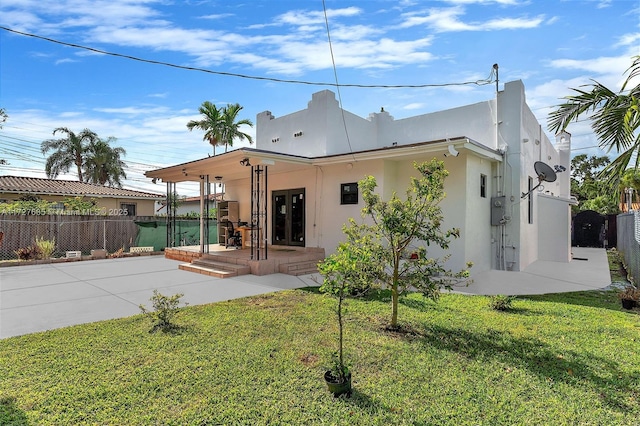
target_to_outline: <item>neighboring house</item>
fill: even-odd
[[[462,269],[467,261],[473,261],[472,275],[492,269],[520,271],[536,260],[569,262],[571,257],[570,176],[570,136],[567,132],[557,136],[555,147],[548,139],[526,102],[522,81],[508,82],[494,99],[453,109],[396,120],[386,110],[371,114],[365,119],[340,109],[333,92],[326,90],[314,93],[306,109],[276,118],[268,110],[257,115],[256,148],[244,148],[195,161],[147,172],[146,177],[161,179],[171,185],[176,182],[191,181],[201,182],[213,178],[225,184],[225,200],[238,201],[239,221],[251,223],[260,230],[258,240],[274,246],[297,246],[322,248],[331,254],[343,237],[341,227],[351,217],[359,219],[363,204],[356,183],[366,175],[373,175],[377,180],[382,198],[387,200],[393,193],[404,194],[411,176],[417,175],[412,163],[437,158],[443,160],[450,174],[445,183],[446,198],[441,205],[444,215],[443,229],[458,227],[462,237],[451,242],[447,266],[455,270]],[[553,183],[546,182],[528,196],[522,196],[540,182],[533,165],[538,160],[557,170],[564,169]],[[442,252],[430,248],[430,256],[443,256]]]
[[[125,215],[130,216],[155,216],[155,201],[167,199],[165,195],[125,189],[112,188],[99,185],[74,181],[38,178],[9,176],[0,176],[0,202],[9,202],[20,199],[23,195],[32,195],[50,202],[57,202],[60,208],[63,208],[63,200],[70,197],[84,196],[85,199],[94,199],[100,214],[115,216]]]
[[[201,196],[189,197],[180,198],[175,213],[177,216],[192,215],[200,215],[202,210],[201,203]],[[209,203],[208,207],[210,211],[210,216],[215,217],[212,212],[217,206],[217,201],[222,199],[225,195],[222,193],[218,193],[216,194],[209,194]],[[156,215],[167,215],[166,203],[166,199],[163,199],[156,207]]]

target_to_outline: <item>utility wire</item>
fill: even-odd
[[[111,56],[157,65],[161,65],[185,70],[196,71],[217,75],[282,83],[338,87],[371,88],[386,88],[390,89],[401,88],[422,88],[473,85],[487,85],[494,81],[482,80],[454,83],[403,85],[375,85],[353,84],[344,84],[295,80],[273,78],[261,76],[257,76],[219,71],[215,71],[203,68],[184,66],[166,62],[142,58],[124,54],[112,52],[72,43],[65,42],[50,38],[9,28],[1,25],[0,29],[16,34],[34,38],[66,46]]]
[[[351,144],[348,131],[344,112],[342,99],[335,60],[333,50],[330,32],[325,0],[322,0],[323,9],[325,21],[327,35],[329,48],[331,56],[333,72],[334,72],[335,86],[337,91],[342,120],[346,137],[347,143],[349,147],[349,150],[355,162],[355,158]]]

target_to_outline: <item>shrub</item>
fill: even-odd
[[[635,287],[631,285],[627,286],[623,290],[618,293],[618,298],[622,300],[633,300],[637,302],[640,301],[640,290]]]
[[[142,312],[152,320],[152,332],[157,330],[168,331],[177,327],[172,321],[174,317],[179,311],[180,298],[185,295],[181,293],[170,296],[162,295],[158,290],[154,290],[153,295],[150,299],[153,305],[153,311],[148,311],[144,305],[139,305]]]
[[[123,247],[108,255],[107,257],[111,259],[114,258],[122,258],[124,255],[124,247]]]
[[[45,240],[44,237],[36,237],[35,245],[40,251],[39,258],[44,259],[50,259],[55,251],[55,237],[51,240]]]
[[[37,245],[27,246],[29,247],[20,248],[14,252],[17,254],[19,260],[32,260],[37,259],[42,255],[40,250]]]
[[[515,296],[499,295],[495,295],[490,297],[489,307],[495,310],[500,311],[507,311],[512,309],[512,303],[516,298]]]

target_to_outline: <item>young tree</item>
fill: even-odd
[[[448,173],[444,168],[444,162],[434,159],[429,162],[413,164],[419,175],[411,179],[405,198],[401,200],[395,192],[388,201],[384,201],[375,191],[377,183],[373,176],[369,176],[359,182],[365,206],[362,211],[363,218],[371,218],[372,224],[356,224],[353,218],[344,230],[350,242],[357,245],[366,240],[368,257],[367,268],[362,268],[361,274],[373,283],[382,283],[391,290],[392,307],[390,328],[398,329],[398,301],[401,294],[410,289],[419,290],[426,296],[436,300],[442,288],[451,289],[455,281],[468,282],[471,262],[466,263],[467,268],[455,273],[443,266],[450,255],[439,258],[428,258],[428,247],[435,245],[446,251],[449,247],[450,238],[459,238],[459,229],[453,228],[445,231],[441,230],[443,216],[440,204],[446,195],[444,191],[444,181]]]

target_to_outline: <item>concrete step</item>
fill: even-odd
[[[210,268],[192,264],[180,264],[178,269],[182,270],[198,273],[219,278],[225,278],[237,276],[237,272],[217,270]]]
[[[223,262],[209,258],[202,258],[198,259],[194,259],[191,263],[193,265],[202,267],[214,270],[218,270],[230,272],[234,272],[238,275],[243,275],[250,274],[251,271],[249,266],[244,264],[240,264]]]
[[[202,258],[200,259],[193,259],[191,263],[179,265],[179,269],[199,273],[205,275],[221,278],[226,278],[249,274],[251,273],[249,265],[227,263],[214,260],[210,258]]]
[[[279,265],[279,272],[282,273],[295,276],[304,275],[318,272],[317,268],[317,264],[320,260],[307,260],[305,261],[293,262]]]

